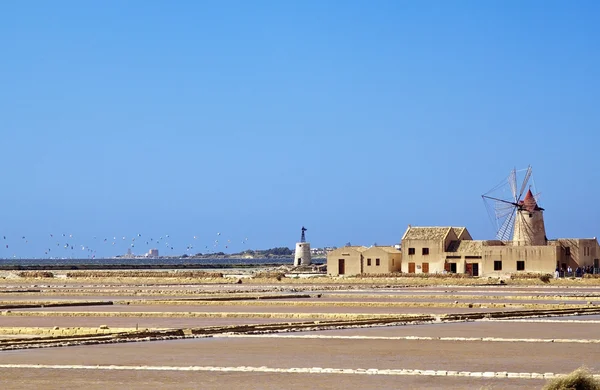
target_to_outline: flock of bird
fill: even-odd
[[[98,250],[102,246],[109,246],[122,248],[125,243],[129,249],[133,250],[136,246],[143,247],[145,242],[146,249],[163,247],[163,249],[174,251],[175,247],[169,234],[156,238],[144,236],[140,233],[130,236],[121,236],[103,237],[93,236],[90,241],[93,245],[81,244],[76,244],[73,234],[62,233],[58,235],[50,233],[48,239],[51,243],[43,250],[45,256],[56,257],[62,257],[65,251],[69,251],[80,250],[86,252],[87,256],[95,257]],[[10,251],[12,247],[33,244],[27,236],[21,236],[16,242],[13,238],[2,235],[3,244],[1,248],[6,251]],[[219,241],[221,237],[221,233],[217,232],[216,237],[210,245],[204,245],[204,252],[208,253],[217,251],[221,248],[227,249],[231,243],[231,239]],[[191,252],[195,247],[200,247],[203,245],[197,245],[199,237],[194,235],[191,243],[185,246],[185,252]],[[243,245],[249,240],[246,238],[241,241]]]

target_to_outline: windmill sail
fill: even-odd
[[[528,187],[529,181],[533,181],[531,165],[526,169],[517,171],[516,169],[511,170],[508,176],[505,180],[482,196],[490,217],[495,226],[497,239],[504,241],[512,240],[517,245],[545,245],[545,230],[541,213],[544,210],[537,205],[537,196],[534,196]],[[519,172],[525,172],[520,186],[517,185],[517,176]],[[527,218],[523,218],[522,212],[527,213]],[[527,192],[524,199],[522,195]]]

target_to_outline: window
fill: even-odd
[[[502,261],[496,260],[494,262],[494,271],[501,271],[502,269]]]
[[[380,259],[378,258],[376,258],[376,265],[375,263],[376,266],[380,266]]]
[[[429,253],[429,248],[422,248],[422,255],[428,255]]]
[[[565,254],[566,256],[570,256],[571,254],[570,247],[565,247]]]
[[[392,266],[394,266],[395,260],[394,262],[394,258],[392,258]]]
[[[415,248],[409,248],[408,250],[408,254],[410,255],[414,255],[415,253]]]
[[[525,269],[525,261],[517,261],[516,266],[517,271],[524,271]]]
[[[371,258],[367,258],[367,266],[371,266]]]

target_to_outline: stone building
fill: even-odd
[[[369,248],[362,246],[352,246],[337,249],[328,253],[327,260],[327,265],[328,273],[333,276],[347,275],[372,274],[383,274],[395,272],[400,272],[402,261],[402,252],[391,246],[373,246]]]
[[[327,255],[327,268],[328,274],[333,276],[352,275],[357,275],[362,273],[363,256],[362,253],[369,248],[362,246],[346,246],[330,251]]]
[[[469,241],[473,239],[465,227],[413,227],[409,226],[402,238],[403,262],[402,272],[417,273],[439,273],[444,271],[446,260],[446,252],[454,246],[458,247],[457,243],[461,241]]]
[[[310,265],[312,260],[311,253],[310,243],[306,241],[305,233],[307,229],[304,227],[302,227],[301,232],[301,241],[296,243],[294,255],[294,263],[293,261],[294,266],[306,266]]]
[[[403,259],[402,272],[411,273],[465,273],[475,276],[497,276],[520,272],[553,273],[557,267],[562,269],[592,266],[599,268],[600,249],[597,239],[565,239],[547,240],[546,245],[522,245],[513,241],[483,240],[473,240],[469,237],[455,240],[453,232],[459,228],[439,227],[413,227],[409,226],[402,241]]]
[[[600,247],[596,238],[580,238],[547,240],[543,215],[544,208],[539,207],[532,193],[528,191],[523,201],[518,203],[515,215],[513,238],[509,241],[491,240],[482,240],[474,241],[465,227],[408,227],[402,239],[402,246],[404,257],[402,272],[415,273],[437,273],[441,272],[466,273],[475,276],[495,276],[520,272],[553,273],[557,267],[562,269],[593,266],[599,268]]]
[[[553,273],[557,267],[566,270],[569,266],[574,270],[578,267],[594,267],[597,271],[600,267],[600,246],[596,238],[562,238],[549,240],[546,235],[543,211],[529,190],[524,199],[515,204],[514,225],[512,240],[474,240],[466,228],[449,226],[442,227],[408,226],[401,240],[401,252],[393,247],[345,247],[329,252],[327,258],[327,268],[330,275],[378,274],[395,272],[410,273],[464,273],[474,276],[498,276],[520,272]]]

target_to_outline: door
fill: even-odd
[[[467,263],[465,266],[465,273],[471,276],[473,276],[473,264],[471,263]]]
[[[422,263],[422,272],[425,273],[429,273],[429,263]]]
[[[415,273],[415,264],[414,262],[412,263],[408,263],[408,273]]]
[[[451,263],[446,262],[444,265],[444,268],[447,273],[450,273],[451,271]]]
[[[338,274],[340,275],[344,275],[345,273],[345,259],[339,259],[338,262]]]
[[[479,264],[477,263],[473,263],[472,266],[472,276],[479,276],[479,270],[478,272]]]

